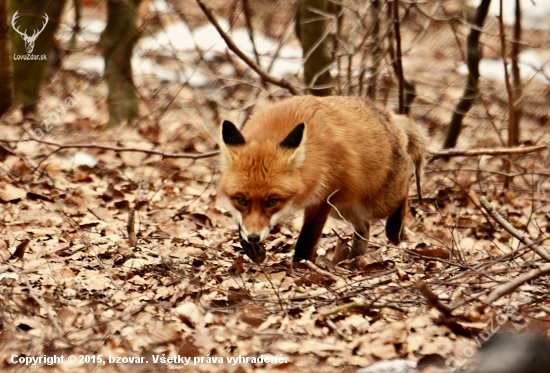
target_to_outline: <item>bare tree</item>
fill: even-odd
[[[491,0],[482,0],[481,4],[478,6],[473,24],[467,40],[467,64],[469,72],[467,84],[461,100],[457,105],[453,113],[443,148],[451,148],[455,147],[462,127],[462,120],[464,116],[470,109],[478,93],[479,69],[479,62],[481,58],[481,52],[479,46],[479,39],[484,22],[487,16]]]
[[[13,92],[12,69],[11,55],[8,28],[8,10],[6,1],[0,1],[0,116],[4,113],[11,107],[13,99]]]
[[[40,2],[25,0],[10,0],[11,29],[12,54],[18,56],[13,62],[14,104],[23,105],[23,111],[34,111],[40,87],[46,75],[49,65],[49,57],[51,61],[51,53],[55,43],[54,36],[58,26],[61,14],[65,4],[65,0],[44,2]]]
[[[326,19],[328,11],[328,0],[302,0],[297,8],[296,25],[296,29],[297,35],[301,42],[304,59],[304,77],[305,83],[312,94],[319,96],[326,96],[330,95],[332,81],[330,73],[330,67],[332,62],[326,44]]]
[[[521,9],[520,0],[516,0],[515,14],[514,37],[511,52],[511,59],[513,83],[513,95],[514,99],[513,106],[513,114],[509,129],[509,146],[517,146],[520,142],[520,122],[523,110],[522,111],[521,96],[521,81],[518,57],[519,55],[519,48],[521,40],[521,33],[522,29],[521,24]]]
[[[108,0],[108,18],[106,27],[101,36],[101,44],[105,61],[105,75],[108,83],[109,91],[107,101],[108,101],[110,117],[108,127],[124,122],[131,125],[138,116],[138,100],[133,81],[131,61],[134,46],[138,38],[136,23],[137,8],[141,0]]]

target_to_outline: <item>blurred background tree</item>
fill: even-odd
[[[296,33],[302,45],[304,63],[304,81],[310,93],[317,96],[327,96],[331,94],[332,86],[332,81],[330,70],[333,62],[327,48],[327,43],[326,18],[329,17],[329,0],[302,0],[298,3],[296,15]]]
[[[9,12],[12,22],[17,27],[11,27],[10,37],[12,45],[12,53],[20,55],[27,54],[28,43],[20,33],[26,33],[28,37],[35,35],[34,47],[31,53],[35,55],[45,55],[47,59],[35,60],[27,60],[17,59],[13,60],[13,68],[14,104],[22,106],[24,112],[32,112],[36,110],[36,105],[41,84],[46,76],[47,70],[54,60],[53,53],[55,42],[55,34],[60,22],[61,15],[65,5],[66,0],[48,1],[20,0],[9,0]],[[17,18],[13,18],[17,11]]]
[[[108,83],[109,91],[107,99],[110,118],[107,127],[112,127],[117,124],[124,123],[131,125],[138,116],[138,99],[133,81],[132,64],[132,57],[135,44],[139,36],[136,25],[137,15],[137,8],[142,0],[107,0],[107,24],[101,36],[101,45],[105,62],[105,76]]]
[[[11,107],[13,100],[12,58],[9,38],[8,13],[8,9],[7,0],[0,0],[0,116],[6,112]]]

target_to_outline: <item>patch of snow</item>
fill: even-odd
[[[198,28],[192,32],[187,25],[182,22],[170,24],[154,35],[141,39],[137,47],[144,54],[150,51],[163,55],[176,57],[185,61],[191,61],[195,58],[194,53],[197,48],[204,53],[203,58],[212,59],[217,55],[228,52],[228,47],[215,28],[210,23]],[[286,45],[279,48],[279,43],[261,34],[255,36],[254,43],[260,58],[262,68],[267,70],[271,66],[270,74],[281,76],[298,73],[302,65],[302,52],[300,48]],[[222,28],[231,38],[238,47],[250,58],[255,59],[252,44],[247,30],[243,28],[230,30],[229,22],[221,17],[217,19]]]
[[[86,153],[82,152],[77,152],[71,160],[72,163],[77,166],[84,165],[94,168],[97,165],[98,161],[92,156]]]
[[[82,18],[80,21],[81,30],[78,34],[77,38],[77,42],[95,43],[99,42],[101,33],[102,33],[106,26],[106,24],[104,21],[92,18]],[[61,24],[57,33],[57,38],[58,38],[66,42],[69,41],[73,33],[74,21],[71,25],[63,23]]]
[[[546,0],[520,0],[521,14],[522,20],[521,18],[522,27],[530,29],[550,29],[550,1]],[[512,25],[515,23],[515,0],[503,0],[503,20],[505,24]],[[489,8],[489,16],[495,16],[500,15],[500,6],[499,1],[492,1]],[[481,2],[481,0],[468,0],[467,4],[473,7],[477,7]]]
[[[139,40],[137,47],[146,51],[150,51],[159,53],[163,55],[173,55],[178,51],[186,51],[194,49],[195,45],[193,39],[193,35],[187,25],[181,22],[179,23],[174,23],[169,25],[159,32],[152,36],[143,38]]]
[[[161,80],[172,82],[177,82],[182,84],[187,83],[193,86],[202,86],[206,83],[207,79],[205,75],[194,69],[188,68],[182,68],[179,70],[175,70],[163,67],[155,62],[148,58],[143,58],[136,54],[133,55],[132,62],[133,73],[135,77],[140,76],[149,75],[154,76]]]
[[[70,70],[76,71],[77,73],[85,75],[86,74],[99,76],[103,75],[105,66],[104,65],[104,58],[99,56],[88,56],[78,57],[73,55],[63,60],[63,68]]]
[[[520,75],[522,80],[525,81],[533,79],[536,79],[544,83],[550,83],[550,82],[546,76],[550,76],[550,70],[549,61],[543,61],[535,49],[528,49],[521,52],[518,57],[519,61]],[[503,60],[501,59],[496,60],[492,59],[482,59],[480,62],[480,76],[486,79],[504,81],[505,76]],[[457,72],[463,75],[468,75],[468,68],[466,64],[463,63],[457,68]],[[508,71],[511,76],[511,64],[509,61],[507,64]]]
[[[173,7],[164,0],[154,0],[149,3],[149,11],[153,12],[162,13],[167,13],[173,11]]]
[[[195,69],[187,68],[183,68],[179,70],[173,70],[162,66],[150,59],[141,57],[139,54],[134,54],[132,61],[133,75],[137,77],[150,75],[155,76],[160,80],[182,83],[187,83],[193,86],[201,86],[205,84],[207,80],[206,76]],[[95,56],[86,56],[79,58],[72,56],[64,60],[63,67],[68,70],[73,70],[80,74],[87,75],[103,76],[105,67],[103,57]]]
[[[146,57],[147,53],[173,57],[188,62],[194,63],[198,58],[196,48],[203,52],[203,58],[212,59],[218,55],[227,53],[228,47],[212,24],[206,24],[192,31],[183,21],[170,24],[160,31],[150,36],[141,38],[135,48],[132,63],[134,76],[154,75],[161,80],[183,83],[187,83],[193,86],[203,86],[208,80],[207,76],[194,68],[187,66],[174,70],[163,66]],[[261,67],[275,76],[284,76],[290,74],[297,74],[302,67],[302,52],[300,48],[286,45],[280,46],[278,42],[258,33],[254,40],[255,47],[259,55]],[[102,57],[92,56],[77,59],[71,56],[63,62],[64,68],[83,74],[90,74],[102,76],[104,72],[104,61]],[[252,43],[247,30],[242,28],[231,31],[229,22],[222,18],[217,19],[223,30],[227,32],[238,47],[251,58],[255,60]],[[99,41],[99,37],[105,26],[103,21],[87,19],[83,26],[82,39],[89,41]],[[155,6],[161,7],[164,0],[154,2]],[[234,72],[234,68],[222,69],[228,71],[231,76]],[[69,31],[63,37],[70,37]],[[69,26],[64,27],[72,32]]]

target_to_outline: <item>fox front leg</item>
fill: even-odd
[[[325,202],[318,206],[305,208],[304,222],[295,247],[295,251],[293,259],[293,262],[297,262],[304,259],[308,260],[312,259],[315,247],[322,233],[322,231],[327,219],[331,208],[329,204]]]

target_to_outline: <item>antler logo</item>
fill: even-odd
[[[47,24],[49,19],[46,13],[44,15],[44,21],[40,30],[34,30],[33,34],[30,36],[27,35],[26,30],[24,32],[20,32],[18,27],[15,25],[16,20],[19,16],[17,10],[12,18],[11,24],[13,28],[17,33],[21,35],[25,43],[25,47],[28,54],[32,53],[34,48],[36,39],[45,28]]]

